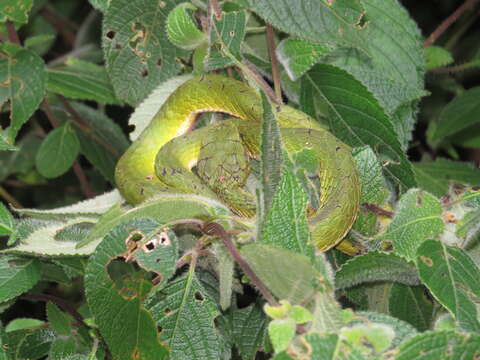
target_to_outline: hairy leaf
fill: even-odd
[[[13,298],[32,288],[40,279],[40,263],[35,259],[21,258],[8,255],[4,255],[0,257],[0,301],[2,302]]]

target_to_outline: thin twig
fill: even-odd
[[[276,97],[275,93],[267,82],[266,82],[258,71],[252,63],[245,59],[242,62],[248,69],[253,77],[255,78],[255,82],[259,85],[269,98],[272,102],[278,105],[279,104]]]
[[[394,216],[394,213],[391,211],[386,210],[374,204],[368,203],[363,203],[362,206],[367,210],[378,215],[379,215],[391,218]]]
[[[230,239],[230,237],[223,227],[217,223],[211,222],[205,224],[202,228],[202,230],[205,234],[219,237],[222,241],[230,254],[238,264],[245,274],[251,281],[271,306],[277,306],[278,304],[273,296],[264,284],[258,277],[248,264],[243,258],[238,251],[233,243]]]
[[[44,294],[30,293],[26,292],[20,297],[27,299],[38,300],[47,302],[50,301],[54,303],[60,307],[64,311],[70,314],[79,324],[88,328],[88,325],[84,321],[82,315],[72,306],[64,300],[58,297],[52,295]]]
[[[468,9],[474,5],[477,0],[467,0],[458,8],[447,18],[438,26],[424,42],[423,47],[427,47],[433,44],[452,24],[457,21],[462,14]]]
[[[91,127],[80,115],[71,105],[66,98],[61,95],[57,95],[62,104],[67,111],[86,134],[90,136],[101,145],[108,151],[117,158],[120,156],[117,150],[96,135]]]
[[[275,93],[276,98],[278,103],[282,103],[282,93],[281,82],[278,64],[278,60],[276,54],[275,48],[276,48],[273,29],[271,25],[267,23],[266,28],[266,36],[271,64],[273,81],[274,85]]]
[[[6,26],[9,41],[18,45],[21,45],[20,39],[19,39],[17,31],[16,31],[14,23],[12,21],[8,20],[5,24]]]
[[[22,204],[14,197],[4,188],[0,186],[0,197],[12,205],[16,208],[23,208]]]
[[[430,72],[440,74],[449,74],[467,70],[476,67],[480,67],[480,61],[476,60],[478,61],[471,61],[463,64],[450,66],[431,69]]]
[[[78,161],[74,161],[73,165],[73,169],[76,176],[80,184],[80,187],[85,197],[89,198],[93,198],[95,195],[91,187],[85,174]],[[53,128],[57,128],[60,124],[58,120],[54,115],[51,109],[47,99],[45,98],[42,105],[42,109],[45,113],[49,121]]]

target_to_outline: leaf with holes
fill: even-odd
[[[7,255],[3,255],[0,259],[0,302],[6,301],[15,297],[29,290],[39,281],[41,276],[40,271],[40,263],[35,259],[23,258]]]
[[[480,280],[478,276],[480,270],[468,255],[460,248],[446,245],[439,241],[429,240],[418,247],[416,261],[421,279],[438,301],[449,310],[456,319],[459,327],[463,330],[469,332],[480,332],[480,324],[477,306],[480,301]]]
[[[392,241],[396,254],[401,256],[410,261],[415,259],[417,248],[425,241],[437,237],[444,229],[444,224],[442,218],[443,209],[439,200],[430,194],[419,189],[411,189],[401,197],[396,207],[394,216],[385,233],[380,238],[385,241]]]
[[[190,359],[194,353],[196,359],[215,360],[220,359],[220,339],[214,323],[215,318],[220,315],[217,305],[209,296],[195,275],[194,269],[192,266],[187,274],[171,282],[162,288],[146,302],[146,307],[151,313],[159,330],[163,341],[172,349],[171,359]]]
[[[130,252],[136,246],[134,234],[141,234],[141,239],[156,236],[160,227],[160,223],[147,219],[141,219],[125,223],[116,227],[105,237],[89,260],[86,271],[85,280],[86,296],[90,310],[95,318],[95,322],[115,359],[166,359],[168,355],[168,350],[161,340],[151,313],[143,307],[143,301],[153,285],[147,280],[146,273],[138,278],[125,279],[120,285],[113,281],[107,267],[120,256],[129,258]]]
[[[176,60],[177,56],[182,56],[184,52],[173,45],[168,39],[165,29],[168,14],[181,0],[156,1],[136,0],[111,0],[103,21],[103,31],[102,38],[107,70],[118,98],[123,100],[135,106],[144,99],[151,91],[161,83],[174,76],[180,71],[180,64]]]
[[[28,23],[28,15],[33,5],[33,0],[3,0],[0,6],[0,21],[3,22],[8,19],[9,20],[21,23]]]
[[[78,138],[68,122],[67,123],[55,129],[49,133],[42,143],[36,157],[36,166],[39,172],[44,176],[48,178],[55,178],[65,173],[72,166],[78,155],[80,148],[80,144]]]
[[[44,96],[47,77],[43,60],[34,52],[25,50],[20,47],[10,43],[1,43],[0,48],[0,79],[0,105],[9,100],[11,105],[10,126],[6,131],[6,141],[10,144],[12,144],[18,132],[22,126],[29,118],[38,107]]]

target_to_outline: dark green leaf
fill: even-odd
[[[429,141],[435,145],[437,145],[446,139],[471,126],[478,123],[478,115],[480,112],[480,86],[466,91],[452,101],[446,106],[443,109],[437,122],[432,124],[433,128],[429,130]]]
[[[35,259],[22,258],[6,255],[0,256],[0,302],[6,301],[19,295],[26,291],[30,290],[40,279],[40,263]]]
[[[48,354],[51,344],[55,341],[56,337],[54,333],[51,329],[38,329],[34,330],[21,330],[12,332],[8,334],[4,342],[11,359],[40,359]]]
[[[14,230],[15,228],[15,224],[14,219],[10,212],[8,210],[3,203],[0,203],[0,235],[7,235],[11,234]]]
[[[48,178],[55,178],[65,173],[70,168],[77,157],[80,149],[80,144],[78,139],[70,124],[67,123],[51,131],[42,143],[36,157],[36,166],[39,172],[44,176]]]
[[[430,194],[418,189],[412,189],[402,196],[397,204],[394,217],[388,227],[385,234],[381,236],[382,240],[392,241],[396,253],[410,261],[415,259],[417,248],[425,241],[437,237],[444,229],[444,224],[442,218],[443,209],[439,200]]]
[[[361,83],[345,71],[329,65],[317,65],[304,76],[306,91],[310,92],[310,96],[317,96],[316,101],[326,113],[324,114],[333,133],[346,143],[354,147],[359,146],[369,145],[378,153],[387,156],[390,160],[390,165],[386,166],[386,170],[393,180],[405,190],[416,185],[411,165],[403,152],[393,125],[376,99]]]
[[[0,61],[0,104],[9,99],[11,104],[10,125],[7,131],[7,141],[12,144],[18,132],[22,126],[29,118],[38,107],[44,96],[47,77],[43,60],[34,52],[23,49],[10,43],[4,43],[0,45]]]
[[[46,307],[47,315],[48,320],[51,328],[55,330],[58,335],[70,335],[72,331],[72,318],[60,310],[56,305],[51,302],[48,302]]]
[[[161,83],[175,75],[180,71],[180,65],[175,58],[183,53],[168,40],[165,30],[167,15],[181,0],[150,1],[146,0],[111,0],[104,18],[102,39],[106,62],[107,70],[112,81],[117,97],[133,105],[137,105],[155,88]]]
[[[64,65],[48,69],[48,78],[47,89],[53,92],[64,96],[68,98],[76,99],[89,100],[110,104],[118,104],[119,102],[116,98],[111,84],[104,67],[91,63],[73,58],[69,58]]]
[[[86,360],[89,358],[82,358],[82,355],[76,353],[76,342],[74,338],[57,338],[52,344],[50,348],[48,359],[51,360]]]
[[[420,331],[430,330],[433,313],[433,304],[426,294],[426,289],[422,286],[409,286],[397,283],[392,286],[390,294],[389,305],[389,313],[397,318],[405,321],[411,324]]]
[[[390,254],[374,251],[367,253],[367,254],[355,257],[344,264],[336,274],[335,280],[336,288],[339,289],[350,287],[366,282],[388,281],[392,281],[410,285],[419,285],[418,275],[415,267],[400,257],[394,254]]]
[[[186,50],[192,50],[204,43],[207,39],[206,35],[198,29],[197,25],[190,14],[197,9],[193,4],[184,2],[178,5],[168,14],[166,28],[169,40],[175,45]]]
[[[423,243],[418,249],[417,254],[417,265],[420,277],[436,299],[451,312],[456,319],[460,328],[465,331],[472,332],[476,332],[480,331],[480,323],[478,317],[478,311],[476,307],[480,300],[480,280],[478,276],[480,270],[466,253],[461,249],[456,247],[448,246],[439,241],[429,240]]]
[[[449,185],[453,182],[464,184],[469,184],[475,186],[480,185],[480,170],[474,167],[473,163],[458,162],[449,160],[447,159],[439,158],[431,162],[421,162],[413,164],[417,181],[420,187],[439,197],[445,195],[448,191]]]

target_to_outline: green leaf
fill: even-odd
[[[34,330],[20,330],[9,333],[4,341],[4,345],[11,359],[39,359],[47,355],[51,345],[56,339],[55,333],[50,329],[38,329]]]
[[[82,355],[76,353],[76,342],[74,338],[58,338],[51,345],[48,357],[49,360],[86,360],[89,358],[82,358]]]
[[[176,61],[176,57],[182,55],[184,51],[178,50],[168,39],[165,30],[167,15],[181,0],[152,1],[138,0],[111,0],[108,9],[105,13],[102,38],[107,70],[118,98],[123,100],[135,106],[141,101],[155,88],[161,83],[175,75],[180,71],[180,64]]]
[[[390,315],[407,322],[411,324],[420,331],[425,331],[431,328],[431,323],[433,315],[433,311],[434,307],[432,301],[427,297],[425,288],[422,286],[409,286],[397,283],[391,287],[389,303],[389,311]]]
[[[473,125],[478,123],[478,114],[480,111],[480,87],[476,87],[468,90],[459,95],[444,107],[436,123],[432,123],[432,127],[428,132],[428,141],[435,146],[437,146],[448,138]]]
[[[437,158],[435,161],[427,162],[421,162],[413,164],[417,181],[420,187],[430,192],[439,197],[447,194],[450,184],[454,182],[476,186],[480,185],[480,170],[475,167],[473,163],[459,162],[441,158]]]
[[[243,359],[246,360],[254,359],[256,354],[262,347],[266,337],[267,319],[260,306],[256,305],[250,305],[250,306],[240,309],[233,310],[231,316],[231,324],[233,335],[233,341]]]
[[[368,54],[369,50],[368,43],[363,35],[364,31],[361,22],[364,14],[364,10],[360,1],[355,0],[337,1],[333,2],[325,1],[317,1],[299,0],[294,2],[290,2],[285,0],[278,1],[274,0],[250,0],[252,9],[269,23],[282,31],[317,43],[328,44],[337,44],[342,46],[359,48]]]
[[[29,118],[38,107],[44,96],[47,77],[43,60],[34,52],[26,50],[10,43],[0,44],[0,62],[0,105],[9,98],[11,106],[10,120],[11,120],[10,126],[6,131],[8,144],[12,144],[18,132],[22,126]]]
[[[444,48],[437,46],[430,46],[425,48],[426,70],[430,70],[436,68],[445,66],[450,64],[454,62],[453,56],[449,51]]]
[[[190,359],[194,353],[197,359],[216,360],[220,358],[220,340],[213,320],[220,314],[216,304],[209,296],[195,275],[191,268],[188,275],[175,280],[165,286],[150,299],[146,305],[161,331],[162,340],[171,348],[171,359]]]
[[[96,9],[104,13],[106,12],[111,1],[112,0],[89,0],[90,4]]]
[[[15,174],[25,175],[33,169],[35,165],[35,156],[41,143],[41,139],[32,135],[26,135],[19,140],[17,144],[19,148],[18,151],[0,151],[0,180],[4,180],[9,176]]]
[[[51,302],[48,302],[46,307],[47,315],[48,320],[51,328],[55,330],[58,335],[70,335],[72,331],[72,318],[60,310],[56,305]]]
[[[0,302],[3,302],[13,298],[31,289],[40,279],[40,263],[35,259],[22,258],[6,255],[0,256]]]
[[[237,61],[241,60],[241,52],[240,50],[241,44],[245,36],[246,20],[246,13],[242,11],[223,13],[222,18],[218,21],[215,16],[212,18],[213,24],[211,28],[209,42],[210,46],[206,57],[204,60],[205,70],[210,71],[219,69],[234,65],[236,59]]]
[[[396,207],[394,216],[385,233],[381,236],[381,240],[392,241],[396,254],[410,261],[415,259],[417,248],[425,241],[437,237],[444,229],[444,224],[442,218],[443,209],[439,200],[433,196],[419,189],[411,189],[401,197]]]
[[[8,324],[5,328],[6,333],[15,331],[20,330],[26,330],[39,328],[45,325],[45,321],[40,320],[32,318],[16,318],[8,323]]]
[[[120,360],[134,357],[145,360],[154,359],[165,359],[169,351],[161,341],[157,331],[157,327],[151,314],[142,305],[145,295],[152,286],[150,282],[142,278],[126,283],[121,289],[116,286],[107,270],[107,265],[119,256],[125,253],[127,249],[126,241],[133,232],[144,234],[144,238],[157,235],[160,224],[152,220],[142,219],[121,225],[112,230],[99,245],[94,253],[90,258],[86,269],[85,284],[87,301],[96,323],[114,358]]]
[[[48,178],[55,178],[65,173],[72,166],[78,155],[80,148],[80,144],[76,134],[68,123],[55,129],[49,133],[42,143],[36,157],[36,166],[39,172],[44,176]]]
[[[33,5],[33,0],[3,0],[0,6],[0,21],[4,22],[6,19],[17,22],[22,23],[28,23],[28,15]]]
[[[73,58],[69,58],[64,65],[48,69],[48,78],[47,89],[52,92],[62,95],[68,98],[76,99],[89,100],[110,104],[119,104],[119,101],[116,99],[113,88],[107,75],[105,67]]]
[[[296,331],[296,325],[294,319],[277,319],[269,322],[268,329],[269,337],[275,351],[275,352],[279,352],[285,350],[294,336]]]
[[[440,359],[445,360],[468,359],[474,359],[478,354],[478,350],[480,347],[480,336],[476,334],[463,334],[452,331],[436,331],[416,335],[400,345],[399,351],[396,355],[396,360],[427,360]]]
[[[342,140],[353,147],[358,146],[370,145],[377,153],[387,156],[390,160],[390,164],[385,169],[394,182],[405,190],[416,185],[411,165],[403,152],[393,125],[376,99],[362,84],[345,71],[329,65],[316,65],[303,77],[307,92],[312,96],[316,96],[317,104],[323,108],[331,131]]]
[[[391,281],[397,282],[409,285],[419,285],[419,280],[416,268],[397,255],[373,251],[371,251],[367,254],[355,257],[345,263],[336,274],[335,279],[336,288],[341,289],[354,286],[366,282]]]
[[[0,235],[7,235],[11,234],[14,230],[15,228],[15,224],[14,219],[10,212],[8,210],[3,203],[0,203]]]
[[[480,301],[480,280],[478,276],[480,270],[466,253],[460,248],[448,246],[438,241],[428,240],[419,247],[417,253],[417,265],[421,279],[438,301],[449,310],[456,319],[459,327],[463,330],[469,332],[476,332],[480,331],[480,323],[478,318],[477,305]]]
[[[324,279],[324,286],[326,280],[323,275],[316,270],[311,264],[309,258],[303,255],[286,250],[265,245],[249,244],[241,248],[241,253],[247,262],[260,279],[275,296],[280,299],[285,299],[289,301],[293,304],[302,304],[311,299],[315,292],[315,283],[316,279]]]
[[[204,43],[207,39],[206,35],[198,29],[197,25],[192,18],[191,13],[198,9],[190,3],[181,3],[174,8],[168,15],[166,29],[169,40],[175,45],[186,50],[192,50]]]
[[[282,146],[278,124],[272,106],[263,92],[261,92],[262,100],[263,113],[261,135],[261,154],[260,158],[261,166],[261,187],[258,204],[257,216],[259,220],[259,224],[263,223],[272,205],[273,200],[281,179],[283,156]]]
[[[333,48],[326,44],[317,44],[298,39],[288,38],[279,43],[276,49],[278,59],[285,69],[289,77],[294,81],[298,79],[319,61],[323,57],[329,54]]]

